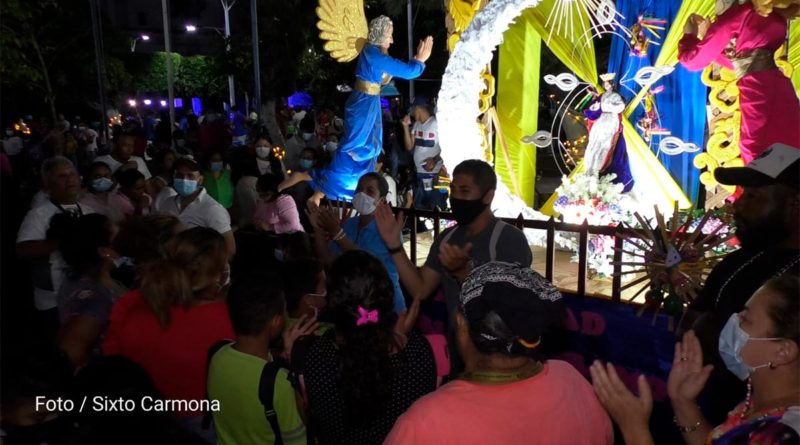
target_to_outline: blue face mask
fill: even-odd
[[[771,366],[771,363],[763,364],[752,366],[746,363],[742,357],[741,352],[745,345],[750,341],[767,341],[780,340],[780,338],[760,338],[752,337],[745,331],[741,328],[738,314],[734,313],[729,319],[721,332],[718,343],[720,355],[728,370],[742,380],[746,380],[750,375],[758,369]]]
[[[312,168],[314,164],[314,161],[309,159],[301,159],[299,163],[299,164],[302,169],[308,170]]]
[[[197,191],[198,187],[198,181],[194,180],[182,179],[174,179],[173,187],[180,196],[185,197],[191,195]]]
[[[309,141],[313,137],[313,133],[308,133],[304,132],[303,134],[302,132],[302,139],[305,141]]]
[[[211,171],[217,173],[222,171],[223,169],[223,162],[211,162],[210,165]]]
[[[108,191],[112,188],[114,184],[112,180],[104,177],[98,178],[92,181],[91,186],[94,191],[100,192],[104,192]]]

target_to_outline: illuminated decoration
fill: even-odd
[[[144,99],[143,101],[144,105],[149,106],[152,104],[152,100],[150,99]]]
[[[705,152],[696,156],[694,160],[694,166],[699,169],[706,169],[700,176],[700,181],[710,193],[720,189],[725,192],[719,193],[714,193],[715,199],[707,199],[707,206],[721,205],[727,197],[735,193],[735,186],[731,186],[719,184],[714,177],[714,170],[719,167],[736,167],[744,165],[739,148],[741,120],[741,113],[739,109],[739,93],[734,72],[725,68],[714,68],[713,64],[704,70],[701,79],[710,89],[709,95],[710,111],[709,136]]]
[[[662,39],[662,36],[657,31],[665,31],[666,20],[647,17],[640,15],[637,21],[630,29],[631,37],[630,46],[631,44],[631,52],[634,56],[642,58],[647,56],[650,44],[657,45],[661,45],[653,39]]]
[[[193,97],[192,99],[191,97],[191,103],[192,109],[195,115],[200,116],[203,110],[202,103],[201,99],[197,97]]]
[[[161,107],[167,107],[167,103],[168,104],[166,100],[160,100],[159,103]]]
[[[665,136],[670,134],[669,130],[661,126],[661,118],[655,100],[655,95],[662,92],[664,89],[663,85],[658,87],[648,90],[643,101],[644,115],[637,121],[636,126],[640,131],[645,141],[650,143],[653,137],[657,135]],[[673,148],[672,146],[667,146],[668,149]]]
[[[584,20],[584,16],[590,23],[589,30],[599,37],[603,28],[622,28],[617,18],[624,18],[617,10],[612,0],[554,0],[555,4],[548,17],[544,28],[549,29],[548,42],[552,37],[553,33],[575,40],[575,22]],[[591,36],[580,36],[580,38],[591,38]]]
[[[313,99],[309,93],[303,92],[296,92],[287,98],[287,102],[288,106],[293,108],[300,107],[306,107],[308,108],[313,107],[314,103]]]
[[[128,102],[129,106],[134,107],[136,107],[137,103],[138,102],[134,99],[129,99]]]
[[[198,31],[196,26],[191,24],[187,24],[185,27],[185,30],[190,33]]]
[[[522,138],[522,142],[526,144],[532,144],[538,147],[542,148],[550,146],[552,144],[553,136],[549,131],[541,130],[530,136],[526,136]]]
[[[655,226],[636,212],[634,215],[643,229],[627,241],[639,251],[622,251],[636,257],[636,261],[625,261],[613,264],[635,267],[619,275],[645,273],[642,277],[636,279],[623,286],[623,290],[641,283],[645,283],[630,300],[631,302],[649,287],[645,297],[646,307],[658,310],[663,309],[670,316],[680,316],[688,305],[696,298],[703,286],[710,271],[725,255],[719,254],[717,250],[736,235],[729,225],[714,217],[714,211],[707,211],[697,224],[691,212],[682,223],[681,216],[675,207],[671,221],[665,222],[663,214],[656,209],[655,216]]]
[[[275,146],[272,150],[273,154],[278,160],[282,160],[284,159],[286,154],[285,149],[279,146]]]
[[[18,123],[14,121],[13,128],[16,133],[21,133],[26,136],[30,136],[31,134],[31,130],[27,124],[23,119],[19,119]]]
[[[150,40],[150,36],[146,34],[143,34],[139,37],[144,41],[148,41]]]
[[[645,88],[649,87],[657,82],[662,78],[670,74],[675,70],[674,66],[661,66],[657,67],[647,66],[639,69],[633,79],[636,83]]]
[[[183,108],[183,99],[181,98],[175,98],[174,101],[174,107],[177,108]]]
[[[115,126],[122,125],[122,115],[120,114],[116,114],[112,116],[108,119],[108,124],[107,124],[109,128],[113,128]]]
[[[687,143],[676,137],[672,136],[669,136],[662,139],[659,144],[659,150],[668,155],[678,155],[684,153],[694,153],[700,151],[702,148],[692,143]]]
[[[324,48],[333,58],[342,63],[354,60],[360,53],[367,41],[369,31],[363,4],[363,0],[320,0],[319,5],[316,9],[316,13],[320,20],[317,23],[317,27],[320,31],[320,38],[325,41]]]
[[[561,73],[556,76],[549,74],[544,76],[545,82],[550,85],[554,85],[564,92],[568,92],[573,90],[581,83],[574,74],[570,73]]]

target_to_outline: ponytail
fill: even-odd
[[[363,425],[384,413],[391,395],[393,371],[390,362],[390,352],[395,343],[394,326],[397,318],[394,312],[394,288],[385,267],[377,258],[363,251],[348,251],[341,256],[333,263],[329,276],[328,306],[326,310],[343,340],[340,346],[341,363],[338,377],[344,401],[345,422],[351,425]],[[360,321],[365,310],[370,313],[369,321]]]

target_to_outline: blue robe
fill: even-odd
[[[351,93],[345,107],[345,124],[344,135],[330,164],[324,168],[312,170],[310,174],[312,178],[311,184],[314,189],[322,191],[330,199],[338,199],[351,200],[360,177],[365,173],[375,171],[376,159],[382,149],[382,132],[383,128],[380,95],[368,95],[356,90]],[[372,45],[366,45],[359,57],[356,69],[356,77],[367,82],[381,84],[384,73],[394,77],[413,79],[422,74],[425,64],[415,60],[403,62],[382,53],[379,47]]]

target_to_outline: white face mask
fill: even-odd
[[[352,202],[353,208],[357,211],[362,215],[369,215],[373,213],[376,209],[377,205],[376,200],[372,197],[363,192],[358,192],[354,197]]]
[[[269,157],[271,150],[269,146],[257,146],[255,150],[256,152],[257,157],[264,159],[266,159]]]
[[[738,314],[734,313],[729,319],[721,332],[719,339],[719,352],[722,359],[728,370],[742,380],[746,380],[750,375],[758,369],[771,366],[771,363],[764,364],[752,367],[745,362],[741,355],[741,351],[748,341],[765,341],[782,340],[779,338],[758,338],[750,337],[748,333],[741,328]]]

